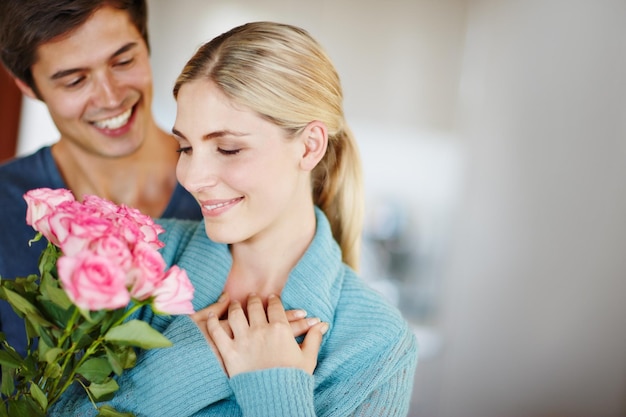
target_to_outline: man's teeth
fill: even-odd
[[[132,109],[130,109],[125,112],[117,116],[112,118],[94,122],[93,123],[96,127],[104,129],[116,129],[121,127],[125,125],[128,121],[132,113]]]

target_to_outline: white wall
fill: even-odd
[[[626,278],[626,186],[626,82],[626,1],[555,0],[503,1],[469,1],[468,25],[459,98],[459,121],[466,152],[467,174],[447,276],[444,322],[446,346],[439,413],[440,417],[543,416],[626,416]]]

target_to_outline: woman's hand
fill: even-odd
[[[190,315],[190,318],[194,321],[201,331],[214,352],[223,366],[223,362],[219,352],[212,339],[207,328],[207,321],[209,314],[213,314],[217,317],[223,317],[227,310],[229,303],[229,294],[223,293],[215,303]],[[289,310],[285,312],[292,331],[293,337],[300,336],[304,334],[313,326],[321,322],[318,318],[306,318],[307,312],[298,308],[294,310]],[[227,319],[219,320],[220,324],[228,336],[234,337]]]
[[[289,367],[301,369],[312,375],[317,363],[317,358],[323,335],[328,329],[327,323],[316,323],[309,329],[301,346],[296,341],[286,313],[279,298],[273,295],[268,296],[267,315],[261,299],[258,295],[250,294],[247,304],[247,318],[239,302],[231,302],[228,311],[228,321],[232,334],[228,332],[220,322],[218,308],[207,311],[207,327],[210,337],[219,351],[228,375],[232,377],[240,373],[277,367]]]

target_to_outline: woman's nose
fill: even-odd
[[[177,167],[177,174],[178,180],[184,188],[191,192],[198,192],[205,188],[210,188],[216,186],[219,181],[219,176],[217,170],[217,164],[208,158],[197,153],[194,155],[181,155]]]

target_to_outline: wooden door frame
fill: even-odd
[[[0,163],[9,159],[15,156],[17,149],[21,108],[22,102],[22,94],[5,68],[0,65],[0,159]]]

